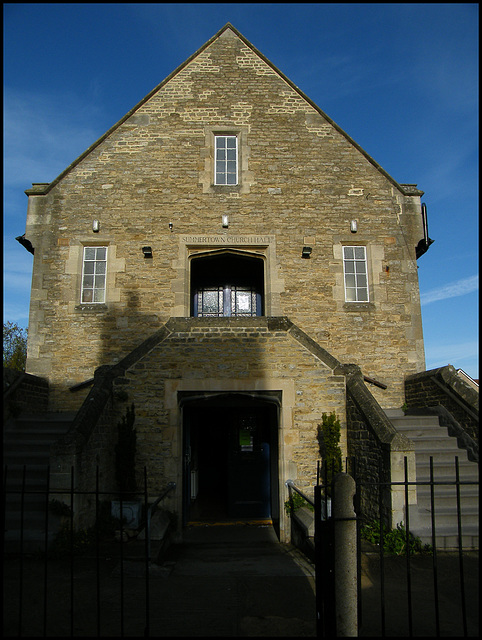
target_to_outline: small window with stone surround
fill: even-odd
[[[238,143],[237,136],[233,135],[215,135],[215,185],[238,185]]]
[[[199,174],[199,181],[202,186],[203,193],[219,194],[222,198],[228,195],[235,198],[237,194],[249,193],[251,186],[254,182],[254,174],[249,169],[250,148],[248,144],[248,127],[244,125],[230,126],[212,125],[204,127],[205,143],[199,151],[204,164]]]
[[[345,302],[369,302],[367,268],[366,247],[362,246],[343,246],[343,253],[344,276],[345,292]]]
[[[107,246],[85,246],[83,254],[82,282],[81,299],[81,303],[105,303],[107,260]]]

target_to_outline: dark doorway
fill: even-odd
[[[241,520],[271,520],[275,528],[279,521],[278,490],[278,407],[275,403],[253,397],[227,394],[225,395],[187,401],[183,406],[184,441],[184,524],[195,521],[208,522],[225,522]]]

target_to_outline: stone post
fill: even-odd
[[[357,556],[356,517],[353,500],[356,490],[356,484],[352,477],[343,473],[338,473],[334,479],[334,488],[332,504],[334,525],[335,564],[334,566],[337,637],[358,637],[357,577]]]

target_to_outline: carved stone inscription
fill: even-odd
[[[181,242],[188,244],[228,245],[266,245],[273,241],[273,236],[260,236],[256,235],[240,236],[236,236],[228,235],[224,236],[210,235],[183,235],[181,238]]]

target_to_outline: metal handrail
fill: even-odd
[[[306,496],[302,491],[295,486],[294,482],[290,479],[289,479],[285,482],[285,486],[289,487],[287,488],[289,489],[293,489],[297,493],[303,497],[310,505],[314,507],[315,505],[314,501]]]

